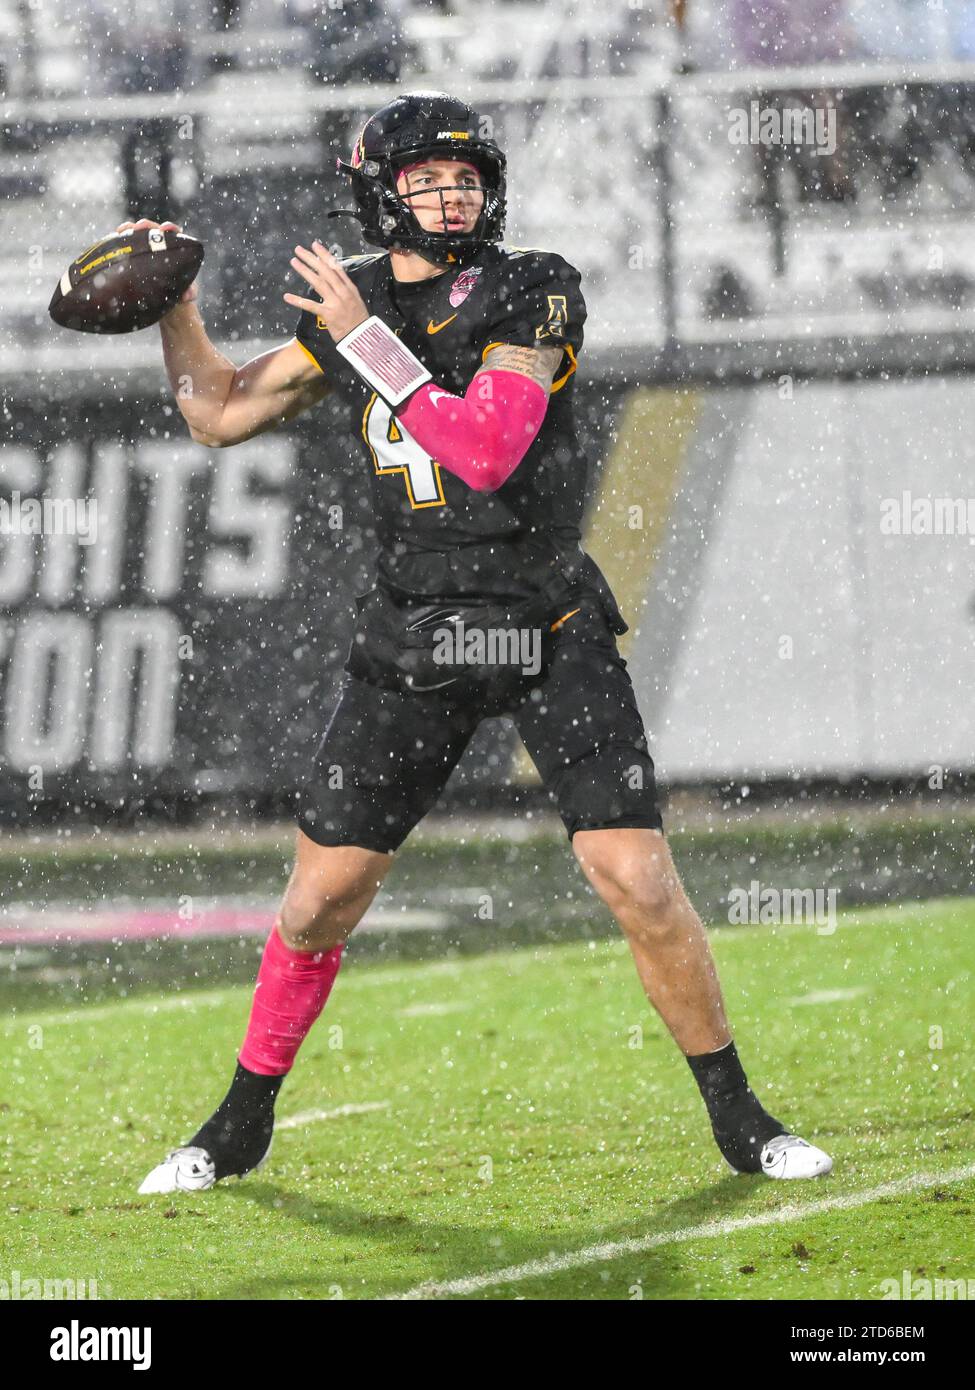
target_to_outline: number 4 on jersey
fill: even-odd
[[[404,475],[411,508],[445,505],[439,466],[393,416],[391,410],[381,398],[375,395],[366,408],[363,419],[363,435],[371,451],[377,474],[400,473]]]

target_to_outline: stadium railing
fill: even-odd
[[[800,370],[873,370],[919,358],[939,367],[971,364],[975,309],[975,64],[935,64],[909,69],[835,66],[693,74],[470,84],[464,95],[483,110],[509,157],[509,243],[557,249],[584,274],[590,348],[629,370],[635,362],[665,377],[753,373],[794,361]],[[0,103],[0,180],[8,232],[0,259],[0,370],[55,347],[45,305],[64,262],[131,212],[172,216],[208,242],[204,303],[216,337],[261,342],[291,333],[291,315],[281,312],[291,246],[297,237],[317,235],[347,254],[363,249],[351,222],[329,222],[325,213],[349,203],[329,167],[367,115],[402,86],[367,84],[334,91],[300,83],[286,70],[278,75],[238,73],[199,93]],[[795,145],[761,143],[761,122],[781,120],[795,109],[805,114],[805,136]],[[119,173],[119,150],[148,127],[142,152],[145,183],[126,192]],[[98,346],[98,361],[117,351],[130,366],[155,360],[155,345],[142,341]],[[159,148],[165,139],[173,156],[169,190],[158,188]],[[70,360],[84,366],[91,345],[70,343]]]

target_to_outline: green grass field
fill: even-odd
[[[753,1085],[770,1110],[834,1154],[834,1174],[813,1184],[730,1176],[715,1149],[690,1072],[643,997],[623,942],[606,939],[394,964],[351,959],[281,1094],[274,1153],[264,1171],[204,1194],[139,1198],[137,1185],[167,1148],[184,1141],[224,1093],[246,1018],[250,988],[197,977],[194,986],[79,1005],[68,990],[5,1021],[0,1104],[0,1277],[96,1280],[100,1296],[131,1298],[356,1299],[395,1296],[556,1299],[878,1299],[885,1280],[924,1270],[929,1278],[975,1279],[975,1046],[972,1033],[975,900],[963,899],[846,913],[832,936],[804,926],[721,928],[712,937],[739,1046]]]

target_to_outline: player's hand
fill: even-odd
[[[337,342],[371,315],[354,283],[332,254],[316,239],[309,250],[299,245],[290,263],[321,297],[321,303],[289,293],[284,294],[285,301],[294,307],[306,310],[322,318],[333,340]]]
[[[159,223],[147,218],[143,218],[136,221],[125,221],[116,228],[116,234],[137,229],[158,227],[163,230],[171,229],[178,232],[182,231],[182,227],[171,221]],[[197,284],[195,280],[184,292],[180,298],[179,303],[189,303],[197,300],[198,296]]]

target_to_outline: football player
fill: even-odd
[[[587,315],[578,271],[556,252],[504,245],[505,159],[477,112],[444,94],[401,95],[368,119],[340,172],[348,178],[368,254],[337,259],[320,240],[296,248],[291,263],[309,289],[283,298],[300,313],[293,340],[237,369],[210,344],[191,291],[161,323],[166,369],[194,441],[225,448],[285,422],[335,391],[350,405],[380,538],[375,588],[358,599],[358,622],[337,703],[299,796],[295,865],[260,965],[247,1029],[228,1094],[201,1128],[147,1175],[140,1193],[199,1190],[259,1167],[271,1150],[276,1094],[335,983],[345,942],[371,903],[408,833],[433,806],[485,713],[509,712],[554,800],[579,864],[626,934],[642,985],[686,1059],[703,1098],[718,1148],[733,1171],[790,1179],[826,1174],[832,1160],[767,1112],[750,1087],[731,1034],[705,930],[683,890],[665,839],[644,728],[616,637],[627,629],[606,581],[579,543],[588,465],[574,428],[572,394]],[[486,614],[534,613],[542,649],[498,682],[502,658],[449,665],[421,681],[424,633]],[[193,393],[176,390],[188,374]]]

